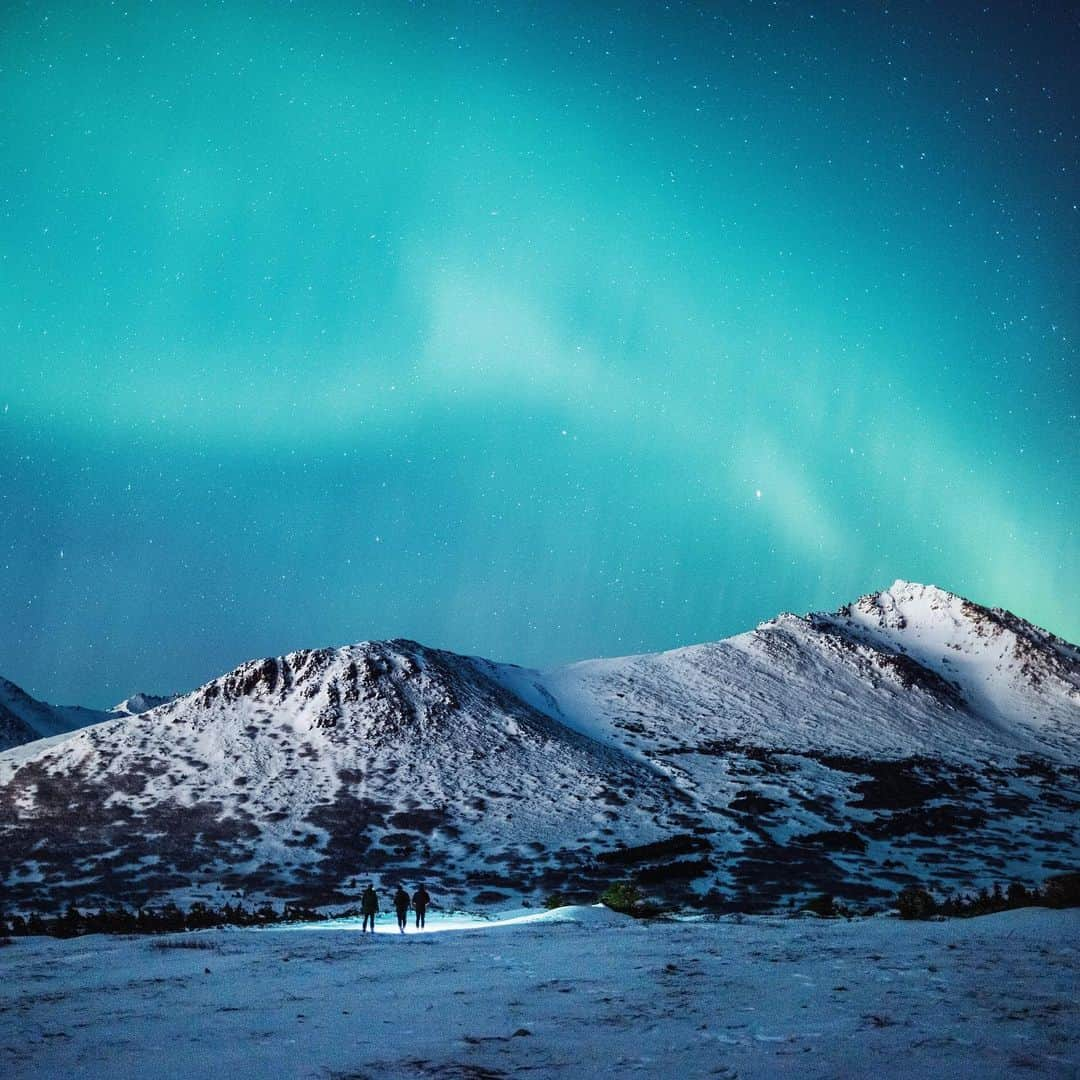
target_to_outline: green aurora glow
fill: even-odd
[[[0,482],[0,672],[50,700],[105,704],[135,690],[184,690],[251,656],[389,635],[530,664],[674,646],[738,633],[783,609],[830,608],[899,577],[936,583],[1080,639],[1077,529],[1078,147],[1075,20],[950,4],[839,7],[751,3],[616,9],[609,5],[130,4],[5,5],[0,33]]]

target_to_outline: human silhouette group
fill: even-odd
[[[396,914],[399,932],[405,934],[408,920],[408,913],[411,907],[415,916],[415,929],[424,929],[426,924],[426,911],[432,901],[422,882],[411,896],[399,883],[392,898],[392,905]],[[361,895],[360,908],[363,919],[362,932],[374,932],[376,916],[379,912],[379,896],[370,882]]]

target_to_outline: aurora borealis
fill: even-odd
[[[249,657],[391,635],[534,665],[677,646],[737,633],[782,610],[827,609],[905,576],[1011,609],[1074,641],[1080,638],[1078,516],[1078,155],[1077,20],[1055,5],[560,4],[152,3],[5,4],[0,21],[0,673],[50,701],[106,705],[133,691],[184,691]]]

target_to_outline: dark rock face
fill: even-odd
[[[0,751],[30,742],[40,737],[38,732],[17,715],[5,706],[0,705]]]

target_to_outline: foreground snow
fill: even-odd
[[[145,1077],[452,1078],[641,1076],[646,1077],[935,1077],[1076,1076],[1080,1070],[1080,1025],[1076,1010],[1080,913],[1029,909],[970,921],[912,924],[877,918],[854,922],[767,918],[659,924],[633,923],[600,909],[571,909],[453,932],[361,936],[351,924],[296,930],[218,931],[158,938],[21,939],[1,952],[5,976],[0,991],[0,1072],[6,1077]]]

